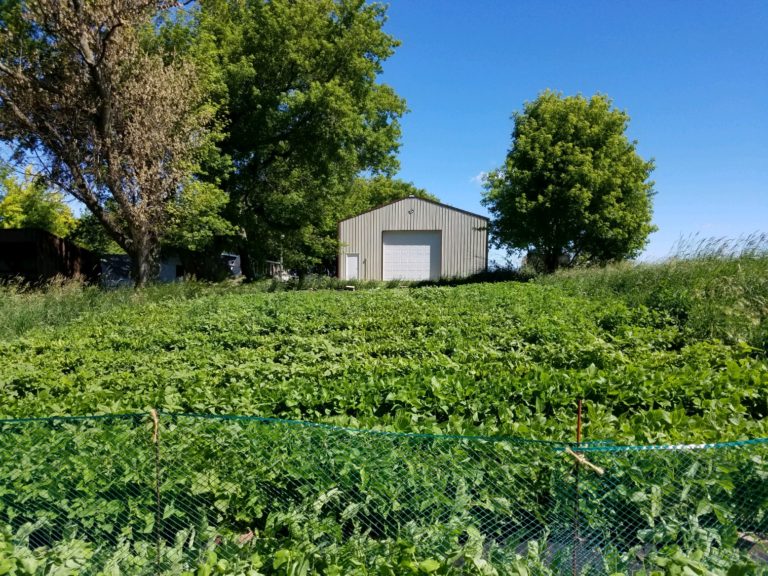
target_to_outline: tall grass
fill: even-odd
[[[32,288],[21,283],[6,283],[0,286],[0,341],[19,336],[34,328],[49,326],[57,326],[66,323],[92,309],[103,297],[98,289],[85,286],[76,281],[57,279],[44,287]]]
[[[189,282],[153,285],[139,291],[126,287],[107,289],[86,285],[77,280],[60,278],[56,278],[43,286],[30,286],[23,283],[11,282],[0,285],[0,341],[12,339],[23,335],[31,330],[60,327],[89,315],[104,313],[119,307],[135,305],[148,302],[158,302],[169,299],[192,298],[205,294],[212,294],[233,289],[226,284],[216,285],[209,285],[196,282]]]
[[[271,279],[245,284],[230,281],[210,283],[187,279],[182,282],[149,285],[139,291],[127,286],[108,289],[86,285],[79,281],[59,277],[42,286],[13,282],[0,284],[0,342],[22,336],[31,330],[59,327],[94,314],[102,314],[124,306],[138,306],[151,303],[159,303],[182,299],[213,298],[229,293],[258,293],[306,290],[368,289],[384,287],[385,283],[369,281],[351,281],[319,276],[306,276],[285,282]]]
[[[642,305],[665,314],[686,330],[689,336],[702,339],[715,338],[731,343],[744,342],[763,351],[768,347],[768,234],[754,234],[738,239],[690,237],[678,243],[674,256],[660,263],[624,263],[597,269],[584,269],[564,271],[548,277],[540,277],[536,282],[557,285],[571,292],[591,297],[619,296],[632,306]]]

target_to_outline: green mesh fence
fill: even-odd
[[[573,445],[517,439],[382,433],[267,419],[161,414],[156,421],[148,414],[0,421],[0,574],[246,574],[388,574],[546,575],[551,574],[768,574],[768,439],[713,445],[644,447],[622,447],[609,444]]]

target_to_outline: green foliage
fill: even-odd
[[[213,184],[196,180],[190,180],[175,200],[168,205],[166,230],[163,240],[164,247],[188,253],[204,253],[212,249],[218,259],[216,240],[232,236],[237,233],[237,228],[221,215],[228,201],[226,193]],[[119,254],[124,252],[110,236],[99,220],[91,214],[85,214],[77,220],[68,237],[81,246],[101,254]],[[109,210],[111,218],[119,218],[117,212]]]
[[[655,227],[651,225],[651,200],[653,183],[648,180],[654,163],[644,161],[636,152],[636,144],[628,140],[625,133],[629,119],[627,114],[612,107],[611,99],[599,94],[587,99],[583,96],[565,97],[547,90],[534,101],[526,103],[523,111],[515,113],[511,147],[503,167],[488,175],[483,203],[492,211],[495,242],[511,249],[529,252],[545,271],[552,272],[561,264],[604,263],[633,257],[641,251]]]
[[[0,228],[39,228],[61,237],[66,237],[75,226],[75,219],[69,207],[61,194],[49,190],[43,181],[32,174],[31,168],[27,168],[24,179],[20,181],[12,175],[10,170],[0,171]]]
[[[521,435],[550,439],[571,439],[575,398],[583,395],[589,407],[585,427],[589,437],[634,442],[708,441],[766,435],[768,371],[753,320],[754,306],[741,303],[729,311],[731,337],[699,331],[697,316],[680,316],[676,298],[649,303],[634,300],[632,290],[581,295],[574,276],[558,275],[546,282],[481,284],[441,288],[377,289],[354,292],[318,291],[270,291],[270,282],[246,287],[210,286],[186,283],[138,292],[118,290],[105,293],[73,286],[56,287],[45,293],[4,289],[0,304],[0,383],[4,391],[3,415],[13,416],[143,410],[148,404],[175,411],[247,413],[398,430]],[[741,265],[744,285],[760,286],[765,269]],[[711,293],[692,291],[692,297],[703,310]],[[633,278],[664,269],[639,268]],[[608,270],[593,273],[596,286]]]
[[[665,315],[681,329],[684,339],[718,339],[734,345],[745,343],[759,350],[768,351],[768,238],[765,234],[755,234],[736,241],[721,239],[690,239],[681,245],[676,256],[664,262],[653,264],[625,264],[610,266],[597,270],[580,270],[564,271],[552,277],[539,277],[537,283],[558,286],[569,293],[590,298],[605,298],[620,297],[632,308],[643,307]]]
[[[0,378],[4,416],[142,412],[152,405],[172,411],[256,414],[376,429],[374,434],[267,420],[198,418],[160,415],[161,516],[157,519],[152,422],[143,415],[80,420],[3,423],[0,438],[0,565],[15,573],[66,573],[84,564],[108,574],[382,574],[497,575],[558,574],[571,569],[575,480],[573,462],[555,445],[500,439],[392,435],[385,432],[509,435],[565,441],[573,439],[575,398],[585,398],[584,433],[588,441],[610,438],[622,443],[697,443],[768,436],[768,366],[764,349],[749,344],[752,311],[764,291],[765,257],[753,250],[733,257],[561,273],[532,282],[394,289],[371,284],[356,292],[273,289],[270,283],[241,286],[190,283],[110,292],[67,284],[39,292],[4,287],[0,301]],[[585,472],[579,475],[581,552],[592,573],[759,575],[741,536],[765,532],[768,510],[766,445],[634,451],[596,441],[582,449],[590,462],[605,469],[604,477]],[[713,286],[741,282],[751,300],[730,310],[729,339],[701,330],[696,310],[724,293],[700,288],[705,276]],[[665,277],[664,297],[649,295]],[[675,296],[683,285],[691,285],[688,295]]]
[[[507,438],[461,437],[378,433],[244,417],[186,416],[160,413],[157,432],[148,414],[0,422],[0,566],[9,574],[247,574],[252,575],[345,574],[492,576],[569,573],[574,559],[581,574],[692,574],[720,576],[758,573],[759,567],[738,544],[744,534],[760,534],[768,520],[766,443],[726,447],[670,447],[639,450],[601,444],[580,447],[583,454],[606,471],[602,477],[583,468],[578,475],[562,445]],[[573,518],[578,503],[580,539],[575,538]]]
[[[194,252],[203,251],[211,246],[216,238],[236,235],[237,229],[220,214],[228,202],[228,196],[217,187],[208,183],[197,181],[191,181],[182,191],[177,201],[170,206],[168,211],[170,221],[165,239],[168,245]]]
[[[80,216],[76,221],[74,226],[67,237],[80,246],[101,255],[108,254],[121,254],[126,253],[108,234],[102,223],[93,214],[87,213]]]
[[[234,171],[223,183],[230,196],[229,217],[246,232],[239,249],[256,260],[278,260],[281,250],[289,266],[305,269],[335,252],[336,244],[327,232],[336,228],[338,206],[360,171],[391,173],[398,166],[395,158],[400,132],[398,119],[405,111],[404,101],[388,86],[375,82],[383,61],[391,55],[398,42],[383,31],[385,7],[356,0],[315,0],[260,2],[242,2],[238,0],[206,0],[200,3],[198,35],[203,42],[215,44],[216,65],[222,72],[226,92],[220,95],[227,131],[220,147],[232,159]],[[244,262],[246,273],[251,274],[249,262]]]

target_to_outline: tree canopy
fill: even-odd
[[[389,86],[376,82],[384,61],[392,54],[397,42],[382,30],[386,8],[360,0],[274,0],[270,2],[246,2],[242,0],[201,0],[197,41],[213,42],[224,89],[219,95],[226,128],[220,149],[231,158],[233,169],[222,182],[230,198],[227,215],[240,231],[238,247],[246,274],[251,274],[258,268],[252,263],[284,255],[287,265],[304,269],[336,253],[335,230],[345,195],[349,194],[356,177],[362,172],[392,174],[397,167],[396,153],[400,135],[399,118],[405,111],[405,103]]]
[[[157,14],[177,4],[170,0],[24,0],[10,0],[0,4],[0,139],[14,146],[17,157],[31,152],[42,165],[48,183],[78,199],[102,224],[109,235],[131,257],[136,285],[149,281],[157,271],[159,246],[168,225],[168,207],[174,203],[213,143],[208,126],[214,112],[193,59],[179,57],[181,52],[158,40],[159,32],[153,20]]]
[[[240,252],[246,274],[254,277],[263,261],[283,256],[287,266],[301,270],[329,261],[337,252],[336,224],[340,219],[396,197],[424,193],[411,185],[391,179],[398,166],[399,120],[406,110],[405,101],[378,79],[383,64],[399,43],[383,31],[386,7],[363,0],[202,0],[181,6],[171,0],[10,0],[0,4],[0,139],[14,147],[17,162],[29,153],[38,157],[49,186],[81,201],[93,217],[83,217],[74,237],[97,248],[114,250],[114,242],[132,258],[136,283],[143,284],[156,273],[160,246],[172,248],[198,262],[219,260],[222,249]],[[110,240],[93,228],[98,221]]]
[[[649,179],[654,163],[640,157],[636,150],[636,143],[626,137],[629,115],[613,107],[609,97],[598,94],[589,98],[580,95],[567,97],[551,91],[545,91],[513,116],[512,144],[503,166],[487,175],[483,203],[491,211],[493,235],[498,246],[528,253],[540,262],[544,271],[551,272],[560,266],[582,263],[603,263],[634,257],[645,247],[649,234],[657,228],[651,224],[653,184]]]
[[[10,170],[0,168],[0,228],[37,228],[45,230],[61,237],[66,237],[75,226],[76,221],[72,212],[66,203],[62,194],[49,190],[41,179],[34,176],[30,168],[26,170],[24,178],[20,180],[13,175]]]

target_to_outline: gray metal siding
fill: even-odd
[[[349,253],[359,253],[359,279],[382,280],[382,239],[384,231],[409,230],[442,230],[441,277],[464,277],[486,270],[487,264],[488,219],[442,205],[416,198],[407,198],[343,221],[339,224],[340,256],[338,260],[339,278],[346,278],[345,259],[343,255]]]

